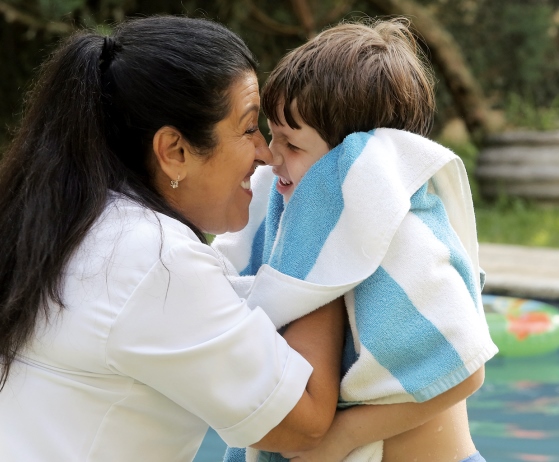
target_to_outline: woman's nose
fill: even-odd
[[[257,163],[275,166],[281,165],[283,162],[283,157],[279,154],[274,152],[273,145],[273,140],[269,147],[265,139],[262,134],[258,134],[260,135],[257,142],[256,147],[256,159]]]

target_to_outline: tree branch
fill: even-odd
[[[304,29],[308,38],[313,38],[316,34],[316,28],[315,19],[307,0],[290,0],[295,14],[298,18]]]
[[[19,11],[14,7],[0,0],[0,13],[4,18],[5,22],[10,23],[19,23],[33,30],[40,30],[53,35],[66,35],[74,31],[74,27],[66,23],[60,22],[49,22],[40,20],[26,13]]]
[[[298,36],[303,35],[304,31],[301,27],[281,23],[275,20],[268,16],[265,12],[260,9],[250,1],[247,2],[250,9],[249,14],[257,21],[266,27],[267,31],[277,34],[291,36]]]
[[[347,14],[351,9],[355,0],[344,0],[339,3],[319,22],[319,29],[323,28],[329,24],[335,21],[339,21],[339,19]]]

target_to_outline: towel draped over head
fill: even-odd
[[[218,236],[212,245],[231,262],[230,281],[251,308],[261,306],[278,328],[344,295],[350,324],[344,355],[344,376],[341,383],[340,405],[381,404],[426,401],[455,386],[473,373],[498,351],[489,335],[481,301],[482,273],[479,267],[476,228],[470,189],[463,162],[449,150],[421,136],[395,129],[377,129],[370,132],[352,134],[312,166],[297,186],[287,205],[274,186],[275,179],[270,167],[259,167],[252,179],[254,198],[251,204],[249,225],[241,231]],[[382,441],[354,450],[347,461],[381,461]],[[245,451],[228,450],[227,461],[272,461],[279,457],[249,449]]]

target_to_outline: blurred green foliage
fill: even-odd
[[[553,116],[556,122],[556,110],[548,111],[554,104],[559,93],[559,37],[558,33],[559,19],[559,2],[550,0],[440,0],[436,1],[422,0],[423,4],[429,5],[436,16],[453,35],[482,87],[491,108],[505,112],[508,128],[522,127],[536,129],[556,128],[549,117]],[[439,125],[455,113],[445,87],[439,86],[438,91],[439,113],[437,119]]]
[[[300,18],[293,9],[293,2],[264,0],[0,0],[0,146],[9,139],[8,129],[17,125],[25,93],[39,64],[52,50],[65,34],[50,26],[56,24],[69,28],[89,27],[108,34],[115,23],[125,18],[156,14],[184,14],[220,21],[242,36],[259,60],[261,83],[283,54],[306,41],[306,33]],[[504,114],[509,129],[517,127],[542,130],[557,129],[559,117],[559,0],[414,0],[427,9],[452,35],[461,48],[473,74],[481,84],[490,107]],[[470,176],[476,211],[480,241],[559,247],[559,208],[543,207],[518,199],[503,197],[492,203],[487,203],[480,196],[474,174],[478,150],[473,144],[463,142],[448,145],[464,160]],[[369,0],[309,0],[316,31],[341,20],[382,14]],[[433,137],[448,120],[457,114],[449,93],[440,81],[437,87],[438,109]],[[17,12],[8,15],[6,8]]]
[[[506,1],[484,0],[477,1],[460,0],[436,2],[445,6],[437,10],[439,19],[446,25],[460,45],[475,73],[485,89],[487,96],[493,100],[495,106],[502,107],[507,94],[514,93],[532,101],[537,106],[547,106],[558,94],[559,59],[557,61],[558,45],[558,5],[556,1],[534,0],[516,0]]]
[[[504,109],[507,121],[514,127],[526,128],[545,131],[546,130],[555,130],[559,128],[559,96],[552,99],[550,104],[544,105],[537,105],[532,97],[523,97],[515,93],[509,93],[505,98],[504,105]]]
[[[0,4],[7,5],[19,14],[31,17],[36,25],[30,25],[10,14],[0,14],[0,141],[6,138],[6,128],[17,124],[23,96],[35,69],[53,48],[60,36],[41,26],[54,22],[77,27],[91,27],[107,33],[114,23],[127,17],[168,13],[211,18],[224,23],[243,37],[260,61],[260,77],[262,81],[281,56],[306,40],[300,17],[294,11],[293,2],[265,0],[0,0]],[[475,76],[479,81],[492,108],[500,110],[505,114],[509,125],[540,129],[555,128],[559,90],[558,28],[559,24],[559,0],[415,0],[427,9],[453,36],[460,46]],[[308,0],[317,30],[343,19],[379,15],[380,11],[368,0]],[[452,101],[443,83],[439,83],[437,90],[438,106],[435,134],[450,117],[457,116]]]
[[[481,196],[475,174],[479,149],[472,143],[462,143],[456,144],[443,140],[437,140],[461,157],[467,170],[474,203],[478,236],[479,242],[499,243],[504,244],[559,248],[559,205],[543,204],[534,203],[519,197],[512,197],[502,194],[496,200],[488,201]]]
[[[503,200],[493,204],[477,204],[475,210],[479,242],[490,242],[506,244],[559,248],[559,235],[557,231],[559,227],[559,206],[544,206],[528,202],[520,198],[503,197]]]

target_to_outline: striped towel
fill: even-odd
[[[278,328],[343,295],[348,310],[350,330],[344,353],[344,375],[341,383],[340,400],[343,405],[424,402],[457,385],[479,368],[498,351],[489,334],[483,311],[475,220],[468,181],[462,161],[449,150],[430,140],[408,132],[392,129],[377,129],[370,132],[352,134],[312,166],[296,188],[287,205],[273,186],[275,179],[270,167],[259,167],[253,178],[254,199],[251,205],[249,224],[241,232],[220,235],[213,244],[231,263],[241,276],[231,271],[230,280],[251,307],[261,306]],[[381,461],[382,441],[355,450],[348,456],[347,461]],[[249,448],[246,453],[246,461],[279,460]],[[245,460],[245,454],[228,450],[228,461]]]

